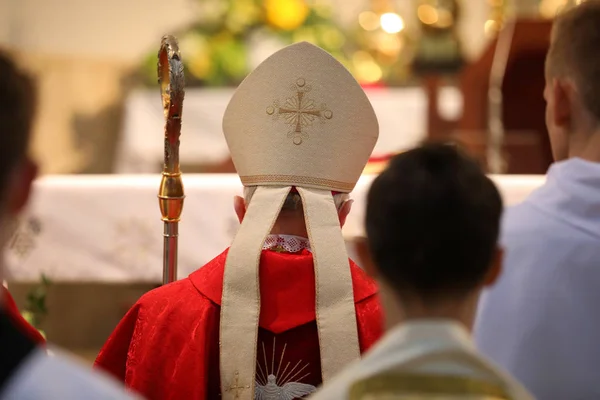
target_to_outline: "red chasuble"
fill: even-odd
[[[7,315],[13,320],[15,327],[30,338],[30,339],[39,344],[45,344],[45,339],[41,334],[23,318],[16,304],[9,291],[4,286],[0,284],[0,296],[2,296],[3,306]]]
[[[220,395],[219,356],[219,322],[224,270],[227,255],[226,251],[185,279],[163,286],[144,295],[125,316],[102,349],[96,361],[96,365],[110,372],[129,387],[150,399],[218,399]],[[306,250],[293,254],[264,250],[261,255],[260,270],[261,309],[257,351],[256,385],[259,398],[270,399],[274,393],[285,393],[288,398],[299,398],[311,393],[321,384],[321,370],[319,344],[315,319],[315,280],[312,254]],[[350,260],[361,353],[366,350],[382,335],[383,317],[375,283]]]

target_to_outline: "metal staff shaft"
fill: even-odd
[[[164,223],[163,274],[163,285],[177,280],[178,243],[178,227],[185,197],[179,162],[179,146],[180,142],[182,109],[184,97],[184,79],[183,66],[176,38],[172,36],[166,36],[162,39],[158,57],[158,80],[160,85],[163,108],[165,117],[164,154],[164,162],[161,182],[158,196],[160,209]]]

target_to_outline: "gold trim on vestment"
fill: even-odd
[[[220,355],[221,400],[251,399],[255,398],[257,348],[260,307],[259,266],[265,237],[270,233],[290,189],[289,187],[258,187],[253,195],[239,229],[227,255],[223,279],[223,289],[220,314],[219,347]]]
[[[298,187],[298,192],[301,196],[304,209],[306,226],[313,256],[315,276],[315,310],[320,352],[322,381],[326,383],[348,365],[361,357],[357,326],[356,312],[353,291],[353,282],[345,243],[341,231],[339,218],[332,194],[329,190]]]
[[[501,385],[481,380],[464,377],[444,375],[421,375],[401,373],[384,373],[358,381],[351,386],[350,393],[350,400],[393,399],[411,400],[424,399],[449,399],[455,396],[466,396],[470,399],[487,400],[512,400],[506,389]]]

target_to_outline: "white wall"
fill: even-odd
[[[158,46],[162,35],[195,19],[195,5],[198,0],[0,0],[0,44],[14,46],[26,52],[88,57],[107,57],[116,58],[122,61],[136,61],[154,47]]]

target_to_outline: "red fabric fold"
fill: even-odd
[[[308,251],[292,254],[264,250],[261,255],[260,268],[260,285],[261,299],[260,326],[275,333],[279,333],[315,320],[315,301],[316,297],[313,255]],[[207,265],[188,277],[197,290],[217,305],[221,305],[223,276],[228,249]],[[355,263],[349,260],[349,266],[352,278],[355,304],[377,293],[377,286]]]
[[[219,324],[223,277],[227,250],[188,278],[163,286],[144,295],[123,318],[101,351],[95,365],[109,372],[132,389],[150,399],[218,399],[220,395],[219,354]],[[280,379],[316,386],[322,384],[318,334],[315,321],[315,296],[312,254],[306,251],[298,254],[280,253],[266,250],[262,253],[260,266],[261,312],[257,349],[257,385],[265,384],[271,374]],[[361,352],[366,351],[382,334],[383,318],[375,283],[350,261],[355,296],[358,330]]]

